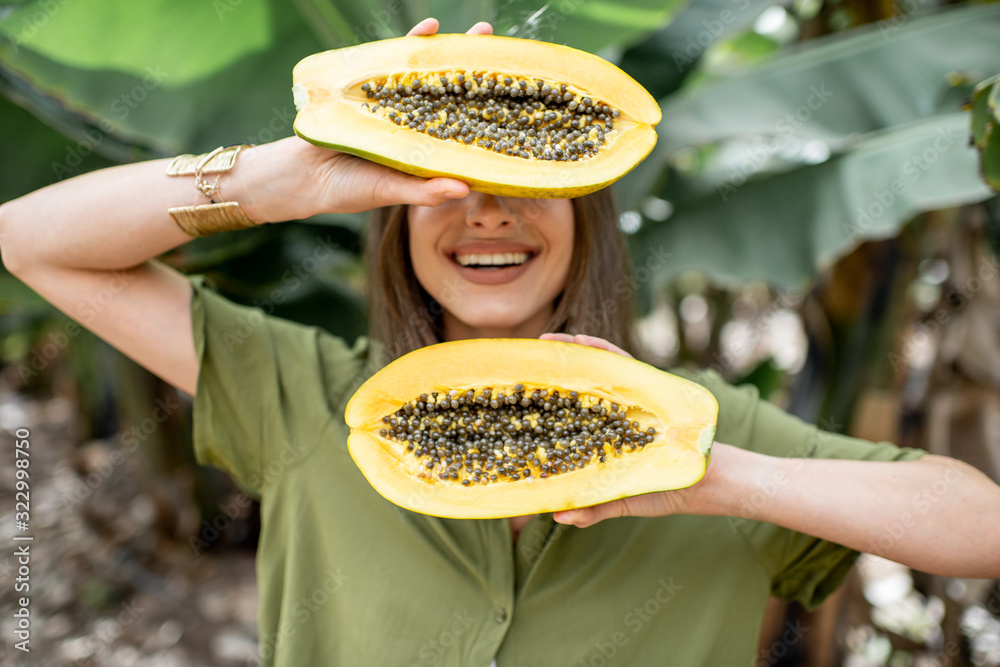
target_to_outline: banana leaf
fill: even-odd
[[[984,81],[976,86],[970,106],[971,116],[972,140],[980,154],[981,176],[995,192],[1000,192],[1000,132],[996,131],[1000,123],[1000,74]]]
[[[978,177],[976,154],[968,145],[969,116],[961,112],[922,120],[868,135],[854,147],[824,162],[748,181],[728,192],[691,190],[681,178],[675,178],[657,195],[674,203],[674,214],[663,223],[645,225],[633,238],[637,254],[643,249],[661,247],[672,253],[671,261],[658,264],[651,278],[662,282],[690,268],[704,271],[724,282],[763,279],[788,290],[802,290],[816,274],[864,240],[891,237],[918,212],[977,202],[989,198],[992,193]]]
[[[851,144],[855,136],[941,114],[955,112],[967,91],[967,87],[994,73],[1000,57],[1000,3],[981,5],[964,5],[914,18],[890,33],[876,23],[792,47],[753,68],[683,91],[661,103],[664,121],[658,126],[658,153],[671,153],[683,147],[716,143],[734,136],[791,134],[804,139],[821,139],[835,152]]]
[[[442,31],[463,31],[476,20],[493,19],[500,34],[549,39],[592,51],[638,39],[664,25],[683,4],[683,0],[631,0],[613,3],[600,0],[565,0],[543,3],[532,0],[459,2],[455,0],[425,0],[411,3],[400,0],[297,0],[291,4],[270,0],[155,0],[139,3],[122,0],[40,0],[21,4],[0,15],[0,90],[75,140],[91,137],[101,154],[119,161],[209,149],[217,145],[241,142],[261,143],[290,134],[294,110],[290,90],[291,69],[298,60],[317,51],[400,35],[421,18],[434,13],[442,19]]]
[[[668,25],[658,30],[624,52],[619,65],[659,100],[677,91],[691,72],[695,70],[707,51],[749,27],[764,9],[773,4],[772,0],[698,0],[685,6]]]
[[[918,211],[984,200],[990,194],[976,173],[974,152],[966,148],[970,117],[959,112],[961,101],[1000,58],[1000,5],[966,5],[908,20],[897,27],[867,26],[798,46],[733,76],[687,87],[663,101],[658,146],[646,160],[616,186],[623,206],[639,209],[650,194],[670,201],[674,215],[664,222],[647,216],[634,244],[665,243],[678,259],[659,271],[660,280],[691,267],[704,269],[721,279],[763,279],[782,286],[801,288],[820,270],[862,240],[892,235]],[[858,225],[858,211],[898,178],[906,186],[871,224]],[[913,166],[925,150],[935,161],[927,170]],[[933,148],[940,131],[946,134],[947,150]]]

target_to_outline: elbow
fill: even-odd
[[[10,202],[0,205],[0,259],[7,271],[13,275],[18,276],[23,264],[18,248],[15,231],[16,223]]]

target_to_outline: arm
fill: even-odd
[[[191,289],[185,276],[153,258],[190,240],[167,213],[169,207],[206,203],[196,191],[192,177],[166,177],[165,172],[170,160],[158,160],[97,171],[55,184],[0,206],[0,253],[7,269],[59,309],[159,377],[194,396],[198,373],[190,316]],[[239,202],[249,218],[262,224],[304,218],[323,212],[358,212],[395,204],[439,205],[448,199],[463,197],[470,192],[466,184],[449,178],[421,179],[353,156],[315,147],[296,136],[245,150],[220,184],[226,199]],[[410,31],[411,36],[435,34],[437,20],[425,19]],[[493,30],[488,23],[478,23],[468,32],[488,35]]]
[[[710,468],[701,482],[687,489],[636,496],[585,509],[558,513],[555,520],[583,527],[617,516],[660,516],[677,513],[728,516],[768,522],[900,562],[915,569],[944,576],[993,578],[1000,574],[1000,488],[979,471],[965,463],[945,457],[927,456],[917,461],[891,462],[782,458],[766,456],[721,443],[714,444]]]
[[[191,329],[189,284],[182,274],[151,258],[190,240],[167,213],[169,207],[203,203],[190,177],[166,177],[167,159],[95,171],[39,190],[0,206],[0,231],[2,258],[7,269],[63,312],[166,381],[194,395],[198,369]],[[245,150],[221,183],[226,198],[240,202],[250,219],[264,223],[307,217],[324,211],[355,212],[397,203],[417,203],[434,206],[453,196],[465,196],[467,185],[450,179],[421,179],[335,151],[321,149],[294,137]]]
[[[692,487],[622,499],[588,508],[555,513],[556,521],[584,528],[605,519],[626,516],[663,516],[676,513],[735,517],[767,522],[888,558],[922,571],[945,576],[991,578],[1000,576],[1000,488],[974,467],[950,458],[930,455],[914,461],[890,462],[772,457],[716,442],[705,478]],[[602,340],[590,337],[547,334],[543,337],[621,351]]]

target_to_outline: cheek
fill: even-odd
[[[407,222],[408,230],[409,259],[414,272],[421,285],[426,289],[433,280],[434,270],[434,262],[436,255],[434,248],[433,237],[430,221],[411,209]]]
[[[558,260],[557,264],[561,275],[564,279],[568,274],[573,255],[575,243],[575,227],[572,206],[568,200],[564,200],[558,218],[558,224],[553,225],[553,232],[550,237],[550,244],[554,255]]]

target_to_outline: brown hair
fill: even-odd
[[[564,290],[556,299],[554,311],[545,331],[576,334],[583,333],[603,338],[635,354],[633,284],[630,280],[631,265],[622,234],[618,227],[614,200],[609,187],[572,200],[574,216],[574,252]],[[406,206],[400,205],[373,210],[369,225],[366,248],[370,318],[370,336],[384,344],[387,362],[416,349],[442,341],[442,307],[419,285],[410,261]]]

